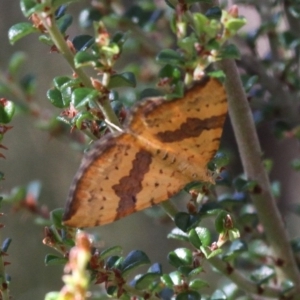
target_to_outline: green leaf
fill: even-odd
[[[178,228],[174,228],[171,232],[167,237],[170,238],[182,241],[187,241],[185,242],[189,241],[188,235],[184,232]]]
[[[209,20],[206,16],[200,13],[193,13],[194,29],[198,36],[202,35],[205,31],[207,26],[209,26],[210,21]]]
[[[95,101],[99,95],[99,92],[96,90],[89,88],[76,88],[72,93],[71,99],[71,103],[73,104],[76,109],[80,109],[85,108],[86,104],[87,105],[91,106],[91,101]]]
[[[112,285],[113,286],[108,286],[106,289],[108,295],[112,298],[117,290],[117,287]]]
[[[245,187],[247,186],[248,182],[247,180],[239,176],[240,177],[236,177],[233,181],[233,184],[234,188],[238,191],[245,191],[246,189]]]
[[[7,252],[12,240],[11,238],[6,238],[3,242],[1,247],[1,251],[5,253]]]
[[[205,246],[209,246],[211,243],[211,234],[209,230],[207,228],[203,227],[196,227],[195,229],[198,236],[200,240],[202,245]]]
[[[129,34],[128,32],[124,33],[124,32],[117,31],[113,36],[111,39],[111,42],[116,44],[120,47],[124,46],[123,45],[127,39]]]
[[[157,263],[154,263],[148,270],[147,272],[151,273],[155,273],[161,275],[162,275],[162,268],[161,264]]]
[[[108,248],[101,251],[101,252],[99,256],[102,260],[106,259],[107,257],[117,255],[121,255],[123,251],[122,247],[118,246],[113,246]]]
[[[158,19],[162,16],[163,12],[162,10],[145,9],[142,7],[138,5],[132,5],[127,11],[124,16],[129,19],[135,24],[136,24],[141,27],[146,31],[147,30],[151,30],[155,24],[157,24]]]
[[[208,260],[209,259],[213,257],[222,253],[222,249],[218,248],[218,249],[212,251],[210,248],[211,247],[207,247],[201,246],[201,248],[200,248],[202,252]]]
[[[73,90],[71,86],[70,88],[68,81],[67,83],[63,84],[60,88],[62,99],[64,107],[66,107],[70,104],[72,97]]]
[[[233,229],[228,230],[228,237],[229,241],[233,241],[240,238],[240,233],[238,229],[237,228],[233,228]]]
[[[229,44],[225,46],[224,45],[218,55],[219,60],[220,59],[240,59],[240,53],[238,49],[235,45],[231,44]]]
[[[297,4],[297,1],[294,1],[294,4],[292,1],[288,7],[288,10],[289,12],[293,17],[298,19],[299,17],[300,19],[300,10],[299,1]]]
[[[26,22],[22,22],[14,25],[10,28],[8,32],[8,36],[9,40],[12,45],[17,41],[22,38],[34,32],[38,32],[38,30],[30,23]]]
[[[211,242],[211,236],[210,232],[207,228],[201,227],[196,227],[195,229],[191,229],[189,232],[189,241],[198,249],[200,249],[200,246],[209,246]]]
[[[300,39],[296,36],[290,31],[285,31],[287,32],[280,33],[278,36],[280,43],[287,49],[293,49],[299,46],[300,42]]]
[[[229,159],[228,155],[225,155],[227,154],[221,151],[218,151],[215,155],[212,161],[216,166],[217,168],[221,168],[229,164]]]
[[[63,16],[57,20],[57,25],[62,34],[65,34],[66,31],[72,23],[73,19],[73,17],[71,15],[67,14]]]
[[[122,272],[123,276],[126,276],[127,273],[143,265],[151,263],[148,257],[144,252],[139,250],[134,250],[136,251],[131,251],[124,260],[122,264]]]
[[[195,45],[198,41],[198,38],[193,34],[190,35],[178,41],[177,43],[179,47],[185,54],[186,61],[187,60],[189,60],[194,59],[197,54],[196,55]]]
[[[219,290],[216,290],[212,295],[210,299],[211,300],[226,300],[227,298],[223,291]]]
[[[21,10],[25,17],[29,17],[30,15],[34,13],[43,11],[43,10],[47,4],[45,3],[38,4],[36,0],[21,0],[20,2],[20,6]]]
[[[66,83],[71,81],[72,79],[70,77],[66,76],[58,76],[53,79],[53,83],[56,89],[60,90],[61,86],[62,86]]]
[[[237,34],[235,33],[247,23],[245,18],[232,18],[225,22],[224,21],[225,28],[229,30],[231,33],[231,35]]]
[[[163,274],[165,275],[162,275],[161,280],[164,285],[169,288],[173,288],[174,283],[173,282],[171,276],[167,274]]]
[[[182,275],[187,276],[193,271],[194,267],[191,265],[187,266],[179,266],[177,269]]]
[[[10,76],[15,77],[19,71],[21,66],[23,65],[26,60],[27,57],[25,53],[23,52],[19,51],[15,53],[14,53],[11,58],[9,62],[8,69]]]
[[[148,286],[152,284],[152,283],[160,278],[160,275],[155,273],[148,273],[141,275],[135,282],[134,287],[138,290],[143,290],[147,288],[148,288]]]
[[[121,263],[122,265],[123,259],[124,258],[117,256],[110,256],[107,260],[105,267],[108,269],[114,268],[118,268],[119,270]]]
[[[179,80],[181,77],[181,72],[179,68],[171,65],[170,64],[166,64],[159,72],[158,77],[161,78],[169,78],[175,81]]]
[[[140,99],[142,99],[152,97],[159,97],[163,96],[163,93],[159,90],[151,88],[147,88],[142,91],[140,95]]]
[[[252,75],[254,76],[246,76],[246,78],[242,77],[244,89],[245,89],[246,93],[250,92],[251,88],[258,82],[259,77],[256,75]]]
[[[57,19],[57,20],[64,16],[65,15],[67,10],[67,6],[65,5],[61,5],[63,6],[58,7],[58,9],[56,9],[55,14],[55,19]]]
[[[59,229],[64,228],[64,226],[62,222],[64,211],[65,210],[61,208],[57,208],[50,212],[50,219],[54,225],[55,227]]]
[[[193,290],[198,291],[204,287],[209,287],[208,281],[207,283],[206,281],[196,278],[198,279],[194,279],[189,282],[189,289]]]
[[[4,98],[0,99],[0,124],[2,123],[6,124],[10,122],[12,120],[15,110],[15,104],[11,101],[8,100]]]
[[[218,8],[217,6],[211,8],[206,11],[205,16],[210,19],[213,19],[220,20],[222,15],[222,11],[219,6]]]
[[[286,280],[282,282],[281,285],[281,290],[283,295],[292,291],[295,287],[294,283],[293,282],[289,280]]]
[[[77,35],[72,41],[74,48],[75,46],[76,51],[84,51],[90,47],[94,42],[94,38],[92,36],[88,35]]]
[[[181,213],[176,214],[174,221],[177,227],[182,230],[182,231],[187,232],[192,228],[197,226],[197,225],[200,221],[200,216],[198,215],[191,215],[187,213],[183,212],[179,212]]]
[[[272,255],[272,253],[270,249],[267,245],[263,240],[255,239],[257,240],[253,240],[250,242],[248,242],[248,251],[251,256],[259,257],[260,258],[265,259],[266,256],[268,256]]]
[[[216,78],[221,80],[219,81],[223,81],[226,77],[225,73],[221,70],[217,70],[209,72],[206,74],[210,77]]]
[[[99,9],[93,8],[88,8],[83,10],[82,10],[79,16],[79,23],[82,28],[87,28],[91,26],[92,26],[93,22],[96,21],[100,21],[102,17],[102,15]]]
[[[228,212],[224,211],[220,211],[215,220],[215,227],[218,233],[222,233],[226,229],[225,226],[225,221],[228,214]]]
[[[274,269],[268,266],[264,265],[263,266],[256,270],[251,273],[250,278],[251,280],[260,285],[267,282],[268,281],[276,275]]]
[[[196,248],[199,249],[202,244],[200,239],[195,229],[191,229],[189,232],[189,240],[192,245]]]
[[[181,285],[182,281],[182,276],[181,272],[177,271],[173,271],[175,272],[171,272],[169,275],[170,279],[171,278],[173,285]]]
[[[167,100],[170,100],[176,98],[174,99],[178,98],[182,98],[184,95],[184,86],[183,82],[179,81],[177,82],[176,82],[173,88],[173,92],[170,93],[165,96]]]
[[[204,268],[202,267],[196,267],[198,268],[193,267],[192,271],[187,275],[190,277],[194,277],[202,273],[203,271],[204,273]]]
[[[131,72],[124,72],[124,73],[112,75],[109,82],[108,87],[109,89],[113,88],[124,87],[134,87],[136,86],[136,82],[135,75]]]
[[[193,256],[191,250],[186,248],[179,248],[174,251],[171,251],[168,255],[168,262],[177,268],[183,266],[189,266],[192,264],[193,260]]]
[[[48,36],[44,34],[43,34],[39,36],[38,39],[40,42],[50,47],[52,47],[54,44],[51,38],[51,37]]]
[[[48,90],[46,95],[48,99],[54,106],[60,108],[64,108],[68,106],[68,104],[65,104],[62,98],[62,95],[60,91],[56,88],[53,88]]]
[[[181,54],[171,49],[164,49],[157,55],[156,60],[160,63],[164,64],[179,65],[179,66],[184,64],[185,61]]]
[[[44,262],[46,266],[61,265],[65,265],[67,262],[68,261],[67,258],[62,257],[51,254],[47,254],[49,255],[46,255]]]
[[[77,52],[74,58],[74,63],[76,68],[80,68],[85,66],[89,66],[99,68],[103,65],[99,62],[99,57],[93,54],[84,51],[80,51],[78,52]]]
[[[225,261],[229,261],[234,259],[240,255],[242,253],[246,251],[247,251],[247,247],[246,243],[240,240],[236,240],[231,243],[230,247],[226,253],[226,254],[223,255],[222,259]]]
[[[220,204],[222,208],[226,209],[231,210],[236,207],[239,207],[244,204],[246,200],[246,197],[245,193],[239,192],[237,192],[232,195],[230,194],[221,194],[218,199],[218,203]]]
[[[24,186],[17,186],[19,187],[14,187],[11,191],[9,195],[0,195],[3,197],[3,201],[8,202],[6,203],[14,204],[19,203],[19,202],[24,200],[26,196],[27,190],[28,189]]]
[[[94,118],[92,114],[88,111],[84,111],[76,114],[76,115],[72,120],[73,124],[75,124],[78,129],[81,130],[82,128],[82,123],[87,120],[94,120]]]
[[[201,300],[201,296],[198,292],[194,291],[185,291],[187,292],[182,292],[178,294],[177,295],[175,299],[178,300]]]

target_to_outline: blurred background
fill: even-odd
[[[46,131],[42,131],[36,127],[34,117],[25,114],[21,114],[14,118],[12,123],[13,129],[5,135],[3,143],[9,150],[4,152],[6,159],[0,159],[0,167],[5,175],[5,181],[1,182],[0,192],[9,192],[14,186],[25,185],[34,180],[39,180],[42,184],[42,191],[39,201],[52,209],[64,206],[69,187],[73,177],[80,163],[81,155],[70,147],[67,140],[53,138]],[[0,220],[6,227],[0,231],[1,240],[12,237],[12,243],[9,249],[9,256],[5,259],[12,264],[7,267],[7,271],[12,279],[10,288],[12,297],[19,300],[36,299],[43,299],[46,293],[53,290],[59,290],[62,286],[61,276],[62,268],[57,266],[53,267],[45,267],[44,262],[45,255],[54,251],[42,244],[43,234],[43,228],[34,224],[31,216],[22,212],[12,212],[10,207],[2,207],[6,214]],[[31,72],[36,76],[38,85],[37,94],[35,98],[38,104],[46,110],[57,112],[46,98],[46,91],[52,84],[52,78],[56,76],[70,74],[70,69],[62,57],[56,53],[50,53],[48,47],[38,41],[37,35],[33,34],[19,41],[13,47],[9,44],[7,36],[8,29],[16,23],[26,21],[20,10],[19,1],[0,1],[0,68],[5,69],[9,59],[15,51],[25,51],[28,56],[28,60],[23,69],[24,73]],[[178,246],[177,241],[167,240],[166,236],[172,228],[172,223],[160,223],[146,216],[142,211],[112,224],[94,229],[99,235],[104,246],[121,245],[125,254],[134,249],[144,250],[149,256],[152,262],[164,262],[168,252]],[[299,157],[299,145],[295,140],[279,141],[274,138],[268,125],[263,125],[259,129],[265,157],[275,158],[275,162],[271,177],[275,180],[280,180],[282,184],[282,196],[279,203],[284,211],[287,203],[297,203],[299,196],[299,174],[292,171],[289,165],[290,159]],[[68,32],[71,36],[80,33],[77,23],[76,17],[81,8],[88,5],[91,1],[79,1],[71,6],[70,12],[74,17],[74,24]],[[247,31],[257,27],[260,21],[257,14],[245,6],[240,6],[241,15],[246,15],[248,19]],[[292,238],[299,233],[299,220],[292,214],[286,213],[284,217]],[[235,144],[231,131],[229,122],[227,121],[224,137],[224,145],[233,149]],[[264,55],[268,50],[268,45],[263,39],[261,42],[260,55]],[[235,167],[240,168],[237,161]],[[168,267],[164,266],[166,272]]]

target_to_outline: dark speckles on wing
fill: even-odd
[[[89,169],[91,164],[100,156],[106,152],[111,150],[116,145],[116,141],[115,137],[120,135],[123,133],[119,133],[115,134],[109,134],[104,137],[100,140],[94,143],[93,148],[84,155],[83,160],[80,167],[73,180],[72,184],[70,188],[63,220],[66,221],[72,218],[72,217],[80,207],[80,203],[79,199],[74,199],[74,195],[76,195],[77,190],[80,186],[80,183],[85,173]],[[93,196],[87,201],[93,201]]]

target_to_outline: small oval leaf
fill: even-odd
[[[198,292],[194,291],[187,291],[185,292],[179,293],[176,297],[175,299],[178,300],[201,300],[201,296]]]
[[[142,265],[149,264],[150,262],[149,258],[148,257],[144,252],[139,250],[134,250],[136,251],[131,251],[124,260],[122,264],[122,274],[126,273]]]
[[[8,36],[9,40],[12,45],[17,41],[22,38],[34,32],[38,32],[38,30],[30,23],[26,22],[22,22],[14,25],[10,28],[8,32]]]
[[[112,75],[109,82],[108,88],[112,88],[125,87],[134,87],[136,86],[136,82],[135,75],[131,72],[124,72],[124,73]]]

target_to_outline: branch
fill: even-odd
[[[57,26],[55,21],[53,17],[51,17],[51,21],[49,21],[50,16],[45,16],[41,14],[39,16],[43,23],[43,24],[51,38],[53,42],[59,51],[63,56],[69,64],[73,70],[81,80],[84,85],[89,88],[93,88],[92,84],[90,79],[81,68],[76,68],[74,62],[74,55],[68,46],[66,42],[64,37]],[[119,127],[121,127],[120,123],[110,104],[108,99],[101,102],[100,107],[103,114],[105,118],[111,122]],[[113,129],[110,127],[111,131]]]
[[[300,275],[290,245],[287,233],[281,216],[272,193],[268,176],[261,159],[262,153],[260,146],[251,112],[235,62],[231,60],[223,60],[217,64],[222,69],[226,75],[225,86],[227,93],[229,109],[229,114],[237,142],[244,170],[248,179],[256,181],[259,184],[260,192],[252,193],[252,200],[257,210],[258,215],[266,233],[266,237],[273,251],[277,265],[277,274],[281,280],[288,279],[294,282],[295,288],[298,295],[296,299],[300,299]]]
[[[219,257],[215,256],[208,260],[209,263],[220,272],[228,278],[238,286],[238,288],[242,289],[247,292],[252,294],[279,299],[282,297],[282,291],[279,289],[268,287],[267,286],[263,287],[258,285],[244,277],[240,272],[231,266],[227,263],[223,261],[219,258]]]

